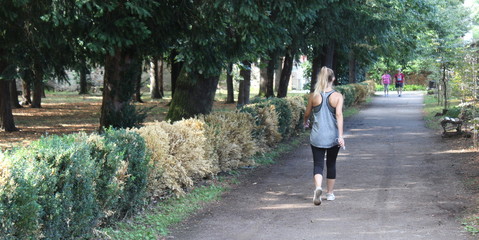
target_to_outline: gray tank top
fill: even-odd
[[[321,93],[322,101],[320,105],[313,107],[313,112],[314,120],[310,137],[310,143],[314,146],[320,148],[330,148],[338,145],[337,140],[338,136],[338,132],[337,121],[335,114],[336,109],[332,107],[329,103],[329,98],[331,94],[335,92],[334,90],[326,93]]]

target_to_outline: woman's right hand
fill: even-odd
[[[306,129],[310,127],[310,122],[308,119],[307,121],[303,123],[303,127]]]
[[[343,147],[341,148],[345,149],[345,142],[343,137],[338,137],[337,141],[340,147]]]

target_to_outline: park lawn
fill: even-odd
[[[13,109],[14,120],[17,127],[20,131],[11,133],[0,131],[0,149],[5,149],[17,146],[23,146],[27,145],[32,141],[38,139],[42,136],[55,134],[60,135],[73,133],[81,131],[89,133],[97,131],[99,127],[100,112],[101,106],[101,95],[97,94],[81,95],[75,92],[47,92],[46,97],[42,99],[42,108],[34,108],[26,107],[17,109]],[[144,124],[146,125],[155,121],[163,121],[168,111],[168,104],[171,100],[171,93],[167,92],[164,99],[151,99],[148,93],[144,93],[142,99],[145,103],[133,103],[140,109],[145,108],[149,109],[147,117]],[[213,111],[232,111],[237,108],[235,104],[225,104],[221,94],[214,103]]]
[[[94,93],[86,95],[80,95],[76,92],[47,92],[46,97],[42,99],[42,108],[34,108],[26,107],[18,109],[13,109],[15,124],[20,131],[11,133],[0,131],[0,149],[4,150],[16,146],[24,146],[41,137],[47,135],[60,135],[74,133],[82,131],[88,133],[97,131],[99,127],[100,111],[102,98],[101,93]],[[151,99],[148,92],[143,92],[142,97],[143,103],[133,103],[140,109],[145,108],[149,110],[144,124],[147,125],[157,121],[163,121],[168,111],[168,104],[171,100],[171,92],[166,91],[164,99]],[[213,111],[234,111],[237,105],[225,103],[226,95],[226,91],[220,89],[217,93],[215,101],[213,105]],[[355,109],[357,108],[345,109],[345,117],[348,113],[352,115],[359,110]],[[300,96],[306,94],[301,92],[296,93],[289,93],[288,96]]]

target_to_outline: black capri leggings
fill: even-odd
[[[340,147],[339,146],[335,146],[330,148],[319,148],[311,145],[313,155],[314,165],[314,175],[319,174],[323,175],[324,163],[324,159],[326,153],[327,180],[328,179],[336,179],[336,161]]]

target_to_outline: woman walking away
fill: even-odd
[[[313,171],[315,188],[313,198],[313,202],[316,206],[321,204],[322,185],[324,164],[324,158],[326,154],[327,182],[327,186],[326,199],[331,201],[335,199],[333,191],[336,177],[336,160],[340,147],[344,147],[345,143],[343,137],[343,115],[342,111],[343,103],[343,97],[340,93],[333,90],[333,82],[336,80],[332,69],[326,67],[322,67],[313,93],[310,94],[304,118],[304,125],[309,127],[309,118],[312,112],[314,119],[310,136],[310,141],[313,155],[314,165]]]

